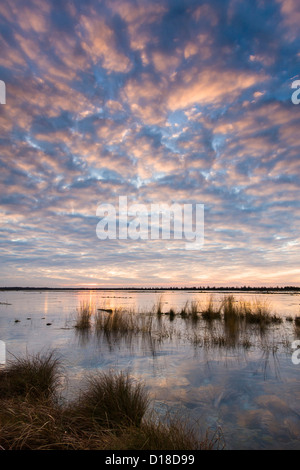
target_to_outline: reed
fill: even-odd
[[[247,323],[254,324],[258,325],[262,327],[265,327],[273,323],[273,324],[277,323],[278,324],[282,323],[282,318],[278,317],[276,314],[272,314],[270,306],[267,301],[262,301],[256,300],[251,303],[249,302],[242,302],[241,309]]]
[[[221,307],[215,307],[214,304],[213,296],[210,296],[210,297],[204,310],[202,310],[201,314],[203,319],[207,321],[218,320],[222,319],[221,318]]]
[[[187,300],[184,305],[181,309],[180,314],[181,317],[185,319],[186,317],[187,319],[188,313],[188,307],[189,303]]]
[[[99,309],[95,317],[95,330],[102,330],[106,332],[121,332],[125,333],[130,332],[137,330],[137,325],[131,313],[125,312],[122,308],[118,308],[111,313],[107,313],[100,310]]]
[[[200,306],[199,302],[195,301],[192,301],[190,304],[188,312],[189,317],[193,320],[191,321],[197,322],[199,318],[198,314],[200,310]]]
[[[126,334],[129,333],[151,333],[153,326],[153,313],[145,314],[138,314],[133,312],[129,312],[121,308],[116,308],[113,312],[109,314],[101,310],[98,310],[95,316],[95,320],[94,324],[96,332],[103,331],[107,333],[107,334],[112,333]]]
[[[160,296],[158,301],[155,307],[155,309],[157,316],[161,316],[163,313],[162,309],[163,307],[162,308],[163,303],[163,299],[162,296]]]
[[[95,311],[95,309],[94,305],[93,305],[88,302],[82,302],[79,307],[77,311],[77,317],[75,327],[76,328],[80,330],[87,330],[91,328],[91,318]]]

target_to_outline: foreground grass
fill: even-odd
[[[127,374],[121,373],[117,374],[110,372],[99,374],[90,378],[87,382],[86,388],[79,400],[77,404],[73,405],[73,410],[72,414],[91,419],[101,425],[109,428],[119,426],[139,426],[145,414],[149,404],[149,398],[142,384],[134,382]]]
[[[60,370],[58,358],[51,352],[44,355],[38,354],[31,358],[18,358],[7,367],[0,372],[0,400],[12,397],[38,399],[54,399],[60,379]]]
[[[144,385],[133,380],[128,374],[111,372],[98,374],[87,380],[85,388],[75,401],[64,405],[58,396],[58,379],[60,372],[60,364],[52,353],[42,356],[38,355],[30,358],[18,359],[0,372],[0,447],[5,450],[43,450],[47,449],[74,450],[142,450],[186,450],[213,449],[219,447],[219,437],[205,435],[202,440],[197,436],[197,431],[181,420],[174,420],[164,423],[149,414],[149,397]]]

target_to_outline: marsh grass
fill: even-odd
[[[143,340],[150,339],[154,342],[156,346],[166,339],[181,338],[187,337],[190,342],[195,345],[208,347],[233,348],[242,347],[247,350],[254,344],[260,341],[259,337],[255,338],[255,334],[265,335],[270,326],[282,323],[282,319],[273,314],[268,303],[260,300],[248,301],[237,299],[232,295],[225,295],[222,299],[217,301],[211,295],[204,307],[198,301],[186,302],[182,308],[177,311],[172,307],[168,311],[162,312],[162,296],[150,312],[138,312],[130,311],[120,308],[113,310],[112,313],[99,309],[94,320],[95,329],[100,338],[100,333],[104,332],[110,344],[123,340],[131,346],[135,340],[135,336],[140,335]],[[177,318],[176,325],[169,324]]]
[[[95,312],[95,306],[89,302],[82,302],[79,307],[77,311],[77,315],[75,327],[79,330],[87,330],[91,328],[91,323],[92,317]]]
[[[9,362],[6,368],[0,370],[0,398],[13,398],[18,397],[23,398],[27,397],[32,399],[42,397],[46,399],[54,398],[60,380],[61,374],[59,366],[59,361],[53,352],[43,354],[39,354],[22,358],[15,358],[14,362]]]
[[[88,379],[84,390],[74,402],[66,403],[52,398],[57,392],[58,381],[53,371],[57,371],[59,364],[52,353],[43,356],[39,355],[29,358],[17,360],[7,368],[5,378],[5,388],[1,380],[2,390],[9,392],[0,395],[0,448],[6,450],[133,450],[185,450],[212,449],[219,445],[215,435],[210,438],[207,433],[201,441],[188,420],[163,422],[149,414],[149,396],[144,385],[131,377],[126,373],[103,372]],[[9,384],[9,389],[6,380],[8,376],[15,379],[16,370],[22,378],[22,386]],[[44,370],[51,374],[45,384]],[[34,390],[31,383],[23,383],[25,379],[34,381]]]
[[[106,332],[121,332],[125,333],[137,331],[137,325],[132,314],[133,313],[126,312],[121,308],[117,308],[112,313],[108,313],[101,310],[98,310],[95,316],[95,330],[102,330]]]
[[[187,300],[182,308],[181,307],[180,314],[181,318],[183,318],[183,319],[187,318],[188,314],[188,307],[189,303]]]
[[[264,327],[269,326],[267,325],[278,323],[276,324],[282,323],[282,319],[274,314],[272,314],[270,306],[267,301],[262,301],[256,300],[252,303],[248,302],[242,302],[241,309],[243,315],[247,323],[254,324]]]
[[[221,432],[212,433],[206,432],[204,436],[199,438],[199,434],[198,429],[183,419],[172,418],[167,424],[155,419],[151,419],[143,423],[140,428],[133,428],[127,433],[116,439],[115,444],[113,448],[122,450],[126,449],[139,450],[168,450],[172,451],[191,450],[215,450],[224,448]]]
[[[147,313],[140,313],[140,314],[128,311],[122,308],[116,308],[111,314],[98,310],[95,316],[95,320],[94,324],[96,332],[103,331],[108,334],[113,333],[125,334],[132,333],[145,333],[151,334],[153,326],[153,319],[154,315],[153,312]]]
[[[185,320],[191,320],[196,323],[199,319],[199,314],[201,309],[200,306],[200,302],[196,301],[186,301],[179,313],[180,317]]]
[[[161,316],[163,313],[163,296],[160,296],[157,303],[154,308],[155,311],[157,316]]]
[[[205,308],[201,311],[201,315],[204,320],[209,321],[215,320],[219,320],[222,318],[221,313],[222,305],[218,307],[215,307],[214,303],[213,296],[210,296],[210,297]]]
[[[297,339],[300,338],[300,317],[296,317],[294,323],[294,332]]]
[[[234,296],[230,295],[224,297],[222,305],[224,321],[228,323],[241,322],[242,319],[247,324],[257,325],[264,328],[272,324],[281,324],[283,320],[275,314],[272,314],[270,306],[268,302],[255,299],[254,301],[236,300]]]
[[[241,311],[240,306],[233,295],[227,295],[229,296],[225,296],[222,302],[223,316],[225,321],[237,320],[241,318]]]
[[[24,396],[22,400],[14,398],[6,399],[1,398],[0,405],[1,405],[0,416],[0,445],[5,450],[11,450],[56,449],[64,448],[68,449],[66,429],[63,420],[63,414],[61,409],[56,405],[42,397],[36,397],[35,401],[29,399]]]
[[[198,315],[200,312],[200,303],[197,301],[192,301],[190,304],[188,311],[188,316],[190,317],[193,322],[197,322],[199,320],[199,316]]]
[[[174,321],[176,314],[175,310],[172,308],[167,312],[164,314],[168,316],[170,321]]]
[[[206,432],[202,439],[190,424],[188,420],[172,421],[166,424],[160,420],[150,418],[144,419],[139,426],[132,425],[126,426],[118,424],[112,428],[99,423],[91,416],[76,414],[77,410],[70,406],[70,408],[54,406],[45,401],[29,402],[25,401],[19,402],[11,400],[1,402],[2,408],[0,412],[0,445],[3,450],[133,450],[210,450],[224,448],[221,435]]]
[[[149,398],[145,388],[142,384],[133,380],[129,375],[122,372],[117,374],[112,372],[106,372],[89,378],[86,389],[83,393],[74,409],[74,413],[87,417],[108,428],[124,426],[139,426],[149,404]]]

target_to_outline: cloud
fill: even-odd
[[[177,109],[189,108],[195,104],[205,105],[210,104],[222,104],[222,101],[231,102],[235,100],[245,90],[256,85],[263,81],[265,77],[258,75],[245,72],[230,71],[226,71],[219,69],[210,68],[199,72],[194,70],[184,73],[180,84],[174,86],[169,95],[168,102],[168,107],[173,111]]]
[[[39,0],[14,0],[0,5],[1,55],[0,79],[6,82],[8,104],[0,107],[1,144],[0,167],[0,245],[4,279],[11,284],[34,284],[89,283],[109,285],[133,283],[170,284],[249,283],[299,283],[299,169],[298,107],[291,103],[291,82],[298,74],[296,57],[299,52],[298,27],[298,3],[292,0],[278,0],[274,2],[230,0],[205,2],[183,1],[88,1],[81,4]],[[205,245],[202,251],[189,253],[184,248],[184,241],[150,241],[112,240],[104,243],[96,238],[96,207],[101,202],[117,204],[119,195],[127,195],[130,201],[146,204],[180,202],[201,203],[205,205]]]
[[[128,72],[131,68],[131,64],[130,59],[117,49],[115,32],[108,26],[102,18],[97,18],[93,10],[89,16],[90,17],[82,16],[80,19],[80,23],[77,28],[82,39],[82,47],[91,57],[95,64],[101,61],[103,67],[111,72]]]

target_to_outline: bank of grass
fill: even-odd
[[[58,378],[60,371],[60,365],[52,352],[43,356],[39,355],[24,359],[17,359],[0,372],[0,386],[2,392],[0,396],[0,448],[6,450],[140,450],[190,450],[219,448],[220,441],[215,435],[210,438],[208,434],[201,440],[197,435],[197,431],[186,422],[173,420],[164,423],[149,413],[149,396],[145,387],[127,374],[110,372],[98,374],[87,380],[85,388],[73,402],[67,404],[58,399]],[[44,371],[50,372],[46,381]],[[18,376],[22,377],[22,387]]]

